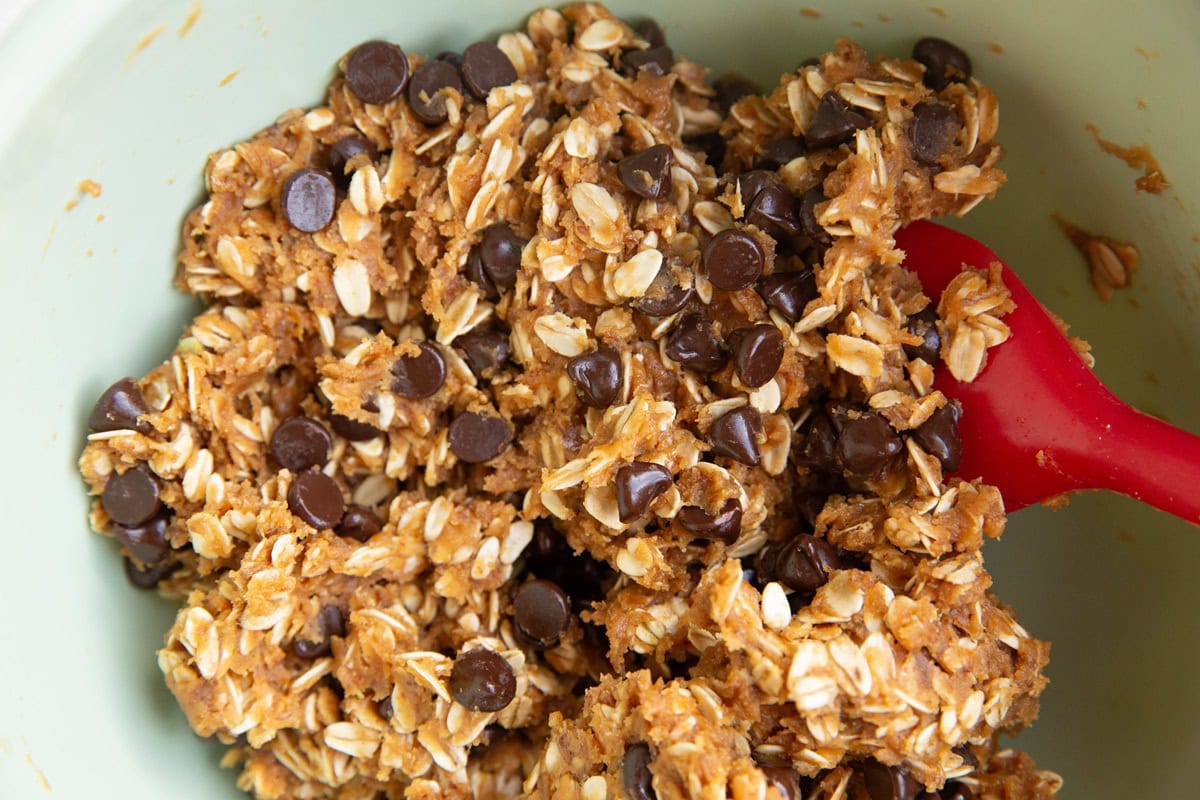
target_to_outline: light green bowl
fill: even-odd
[[[202,195],[201,169],[207,152],[245,138],[289,107],[317,103],[337,57],[361,40],[381,36],[432,53],[518,25],[532,6],[522,2],[355,0],[208,0],[187,36],[178,33],[193,5],[183,0],[41,0],[0,45],[0,296],[4,303],[6,457],[3,469],[5,528],[0,566],[0,799],[237,798],[232,774],[218,769],[219,749],[194,737],[161,680],[153,655],[173,614],[172,606],[127,586],[114,545],[87,532],[82,486],[74,471],[88,409],[100,391],[118,376],[143,373],[167,354],[194,305],[170,287],[181,217]],[[936,0],[943,14],[920,2],[805,0],[820,16],[803,14],[799,2],[614,1],[616,11],[660,18],[676,50],[721,70],[740,69],[767,82],[849,33],[874,50],[906,55],[918,35],[944,35],[970,50],[979,76],[999,92],[1010,183],[963,226],[992,245],[1095,349],[1098,372],[1122,397],[1181,426],[1200,431],[1200,252],[1195,197],[1200,196],[1200,132],[1192,102],[1200,69],[1200,5],[1194,0],[1158,0],[1133,6],[1117,0]],[[1027,510],[1014,515],[1005,538],[986,549],[998,588],[1033,633],[1055,642],[1042,719],[1019,740],[1043,765],[1064,775],[1068,800],[1194,799],[1200,696],[1194,665],[1200,664],[1200,532],[1118,496],[1080,496],[1065,511]],[[1082,261],[1050,221],[1054,210],[1089,228],[1138,243],[1143,260],[1132,287],[1102,305],[1091,290]],[[1134,193],[1135,172],[1098,149],[1084,127],[1089,121],[1120,144],[1150,142],[1174,187],[1159,197]],[[75,185],[86,178],[103,185],[100,198],[81,196]],[[138,43],[162,25],[160,34],[138,51]]]

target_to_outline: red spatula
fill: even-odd
[[[1006,265],[1002,275],[1017,308],[1003,319],[1013,331],[1010,340],[990,350],[987,365],[973,383],[958,383],[944,366],[937,369],[936,386],[948,396],[961,400],[963,411],[960,428],[964,457],[956,474],[970,480],[978,477],[999,488],[1009,511],[1082,489],[1107,489],[1125,494],[1190,522],[1200,525],[1200,438],[1136,410],[1119,400],[1097,379],[1039,303]],[[918,274],[926,294],[935,301],[964,264],[981,269],[1001,260],[990,249],[970,237],[929,222],[914,222],[896,233],[897,246],[906,253],[905,266]]]

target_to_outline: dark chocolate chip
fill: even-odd
[[[123,561],[125,574],[130,584],[141,590],[148,590],[156,588],[161,581],[175,571],[180,566],[178,562],[172,561],[165,561],[157,564],[140,567],[129,557],[125,557]]]
[[[642,70],[651,75],[661,76],[668,74],[671,70],[675,60],[672,48],[664,45],[643,50],[626,50],[621,57],[622,72],[635,78]]]
[[[686,141],[687,145],[704,153],[706,162],[719,174],[720,174],[727,147],[727,143],[719,132],[714,131],[688,138]]]
[[[517,274],[520,268],[523,249],[528,242],[518,236],[506,223],[497,223],[484,230],[482,238],[478,246],[480,260],[483,268],[498,289],[511,289],[515,284]]]
[[[799,774],[793,769],[789,767],[777,767],[767,766],[761,768],[768,785],[773,785],[780,793],[785,800],[803,800],[804,795]]]
[[[131,429],[143,434],[150,434],[154,430],[148,421],[138,418],[151,412],[138,385],[133,378],[125,377],[113,384],[105,390],[95,404],[88,417],[88,426],[90,430],[98,432]]]
[[[311,233],[323,229],[333,219],[335,200],[335,188],[331,177],[326,173],[310,168],[302,168],[291,173],[284,181],[280,190],[280,204],[283,214],[291,226],[301,231]]]
[[[619,518],[621,522],[628,523],[642,516],[654,501],[672,486],[672,476],[669,470],[662,466],[653,462],[635,461],[618,469],[615,478],[615,484]]]
[[[425,125],[439,125],[447,120],[448,114],[446,104],[447,96],[445,90],[452,90],[460,95],[463,91],[458,69],[448,61],[434,60],[424,63],[415,70],[407,90],[410,109],[415,117]]]
[[[773,324],[761,323],[735,331],[732,338],[734,342],[734,366],[739,379],[743,385],[752,388],[760,387],[772,380],[782,363],[784,352],[783,336]]]
[[[615,403],[622,387],[623,375],[623,367],[620,355],[613,348],[601,345],[595,351],[571,358],[567,364],[567,374],[574,385],[582,402],[586,405],[595,408],[607,408]]]
[[[454,51],[443,51],[437,54],[436,59],[453,65],[456,69],[461,69],[463,61],[462,55]]]
[[[788,323],[796,323],[803,315],[805,306],[818,295],[813,269],[806,268],[797,272],[774,273],[760,280],[757,290],[769,307],[777,311]]]
[[[831,573],[842,568],[836,549],[825,540],[809,534],[799,534],[780,548],[775,554],[773,564],[775,577],[788,588],[810,595],[826,583]]]
[[[814,149],[836,146],[849,140],[855,131],[871,127],[871,120],[868,116],[852,107],[837,92],[830,90],[822,97],[805,133],[805,137],[808,147]]]
[[[463,353],[469,367],[477,378],[490,378],[505,365],[511,354],[511,347],[508,335],[499,331],[483,331],[473,330],[456,338],[454,343]]]
[[[912,437],[923,450],[938,459],[944,471],[951,473],[957,469],[961,461],[962,448],[959,430],[959,423],[961,415],[961,406],[958,401],[952,400],[932,413],[929,419],[912,432]]]
[[[459,459],[466,463],[481,463],[493,459],[505,450],[511,443],[514,433],[510,424],[504,418],[473,412],[460,413],[450,424],[448,434],[450,448]]]
[[[668,357],[685,367],[701,374],[715,373],[725,365],[728,357],[722,345],[713,333],[711,322],[702,314],[694,313],[683,316],[669,336],[665,350]]]
[[[796,201],[794,195],[779,181],[773,180],[764,183],[746,208],[744,218],[747,223],[752,224],[776,238],[797,236],[801,231]]]
[[[415,342],[419,351],[417,355],[405,355],[398,358],[392,366],[392,390],[401,396],[410,399],[421,399],[431,397],[441,389],[446,379],[446,369],[445,360],[435,345],[428,342]]]
[[[848,418],[838,437],[837,454],[839,462],[848,473],[862,477],[870,477],[879,473],[903,448],[902,441],[884,417],[876,412],[867,412],[855,417]]]
[[[730,458],[749,466],[757,466],[761,459],[758,439],[762,432],[763,423],[760,412],[751,406],[742,406],[726,413],[711,423],[708,435],[712,455]]]
[[[622,183],[630,190],[641,197],[649,199],[660,199],[671,192],[671,168],[673,157],[670,146],[663,144],[657,144],[624,158],[617,165],[618,174]]]
[[[346,621],[343,612],[337,606],[324,606],[320,613],[320,622],[324,631],[329,636],[345,637],[346,633]]]
[[[704,269],[710,281],[716,288],[731,291],[739,290],[750,286],[761,276],[765,263],[765,254],[757,239],[745,230],[727,229],[718,233],[709,241],[703,253]]]
[[[385,103],[395,98],[400,94],[409,78],[409,65],[407,57],[401,48],[391,43],[376,40],[367,42],[356,48],[347,59],[345,71],[347,86],[363,102],[376,105]]]
[[[292,513],[317,530],[334,529],[339,524],[345,511],[345,502],[340,487],[332,478],[322,472],[313,470],[296,475],[287,495],[288,506]]]
[[[720,540],[728,544],[735,542],[740,534],[743,512],[739,502],[734,498],[727,499],[717,514],[713,515],[706,512],[700,506],[683,506],[676,516],[681,525],[690,532],[703,538]]]
[[[379,517],[371,509],[361,505],[349,505],[336,529],[337,535],[364,542],[382,530],[383,524]]]
[[[873,760],[863,763],[862,772],[866,788],[871,800],[914,800],[920,788],[919,784],[903,767],[890,767]]]
[[[359,134],[349,134],[331,145],[326,155],[326,163],[334,181],[345,188],[349,184],[350,177],[347,173],[347,167],[350,161],[360,154],[367,154],[370,161],[374,161],[377,156],[377,149],[373,142]]]
[[[313,659],[327,655],[330,651],[330,644],[328,640],[311,640],[299,639],[292,641],[290,648],[291,652],[298,657],[304,659]]]
[[[808,151],[807,143],[803,137],[793,136],[786,136],[771,141],[763,145],[760,149],[757,164],[759,169],[777,170],[795,159],[806,155]]]
[[[336,434],[350,441],[367,441],[382,435],[382,431],[370,424],[354,420],[348,417],[334,413],[329,413],[329,425]]]
[[[551,647],[568,628],[571,615],[571,605],[566,593],[554,582],[543,579],[535,579],[522,585],[513,595],[514,620],[518,630],[533,642],[543,647]]]
[[[497,301],[500,297],[499,290],[485,268],[482,259],[480,247],[478,245],[472,248],[468,255],[464,270],[466,277],[481,288],[484,296],[488,300]]]
[[[124,544],[130,554],[144,564],[149,565],[160,563],[170,554],[171,548],[166,538],[166,530],[171,516],[167,513],[159,513],[140,526],[114,525],[113,532],[116,539]]]
[[[940,800],[975,800],[975,796],[971,789],[964,783],[957,781],[952,781],[946,783],[942,789],[938,794]]]
[[[757,83],[746,77],[737,73],[729,73],[714,81],[713,85],[716,95],[716,100],[723,116],[727,114],[731,106],[737,101],[746,96],[761,94],[761,88]]]
[[[325,427],[315,420],[301,416],[284,419],[275,429],[270,438],[269,451],[271,455],[280,466],[294,472],[299,472],[314,467],[322,467],[327,462],[332,441],[332,437]]]
[[[922,359],[931,365],[937,364],[941,345],[940,335],[936,324],[938,316],[935,308],[931,305],[909,318],[906,328],[908,332],[920,337],[922,341],[917,345],[904,345],[904,352],[911,359]]]
[[[461,69],[463,81],[469,91],[478,99],[485,100],[492,88],[509,85],[517,80],[517,73],[511,61],[498,46],[490,42],[476,42],[466,48],[463,54],[463,61]]]
[[[291,651],[298,657],[305,659],[315,659],[329,654],[331,650],[331,637],[336,636],[341,637],[345,636],[345,620],[341,610],[334,606],[327,606],[322,608],[316,621],[316,626],[320,632],[320,638],[314,640],[302,639],[293,640],[291,644]]]
[[[563,537],[548,520],[536,520],[534,538],[529,548],[527,565],[530,572],[537,576],[550,579],[559,585],[570,587],[570,597],[573,607],[578,611],[591,609],[591,602],[602,598],[613,572],[608,565],[594,559],[585,551],[576,554]]]
[[[951,82],[966,82],[971,77],[972,69],[970,58],[962,49],[943,39],[935,37],[926,37],[917,41],[913,49],[913,58],[925,67],[924,84],[935,91],[941,91]]]
[[[837,438],[838,434],[829,416],[825,412],[818,411],[813,413],[807,428],[801,453],[804,465],[819,472],[827,472],[833,469],[836,463]]]
[[[632,301],[631,305],[640,312],[655,317],[665,317],[682,310],[694,294],[693,289],[673,283],[670,269],[665,264],[643,296]]]
[[[963,122],[956,108],[936,102],[923,102],[913,108],[913,118],[909,132],[910,148],[914,159],[921,163],[932,164],[942,155],[953,141]]]
[[[658,800],[652,783],[653,777],[649,767],[652,756],[649,746],[645,743],[637,743],[627,749],[622,760],[621,769],[622,784],[627,800]]]
[[[116,524],[127,527],[137,527],[147,522],[159,511],[161,504],[159,483],[144,465],[139,465],[123,473],[110,476],[101,496],[101,504],[105,511]]]
[[[454,700],[473,711],[496,712],[508,706],[515,697],[516,679],[511,667],[504,657],[495,652],[485,649],[476,649],[457,655],[452,668],[449,683],[450,691]]]
[[[645,41],[653,47],[660,47],[666,44],[666,39],[664,31],[660,25],[656,20],[648,18],[639,23],[635,29],[639,37]]]
[[[832,239],[828,233],[818,221],[816,214],[816,206],[827,200],[820,187],[816,187],[805,193],[801,198],[799,210],[799,218],[801,230],[815,244],[821,247],[827,247],[832,243]]]

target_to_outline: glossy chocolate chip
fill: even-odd
[[[453,64],[440,60],[432,60],[424,63],[415,70],[409,83],[407,92],[410,109],[415,117],[425,125],[439,125],[448,119],[446,89],[462,94],[462,85],[458,70]]]
[[[889,767],[872,760],[864,763],[862,769],[865,785],[871,800],[914,800],[921,786],[903,767]]]
[[[787,767],[776,767],[769,766],[761,768],[768,784],[776,788],[785,800],[803,800],[804,795],[799,774],[794,769]]]
[[[370,424],[358,421],[336,413],[329,413],[329,425],[336,434],[350,441],[368,441],[382,435],[382,431]]]
[[[435,345],[428,342],[416,342],[417,355],[402,355],[392,364],[392,390],[404,398],[413,399],[421,399],[431,397],[441,389],[446,379],[446,369],[445,360]]]
[[[379,517],[369,508],[359,505],[349,505],[336,529],[337,535],[364,542],[382,530],[383,524]]]
[[[666,40],[665,33],[660,25],[656,20],[648,18],[642,21],[636,26],[635,30],[639,37],[645,41],[653,47],[660,47],[666,44]]]
[[[391,43],[377,40],[367,42],[356,48],[347,59],[345,70],[347,86],[363,102],[373,104],[383,104],[399,96],[409,78],[409,65],[407,57],[401,48]]]
[[[373,162],[378,154],[376,146],[369,139],[359,134],[349,134],[331,145],[326,155],[326,161],[329,171],[335,182],[344,187],[348,185],[351,176],[347,172],[347,165],[358,155],[367,154],[369,160]]]
[[[511,667],[505,658],[497,653],[486,649],[475,649],[458,655],[452,667],[449,683],[450,692],[454,700],[472,711],[497,712],[508,706],[515,697],[516,679]]]
[[[831,90],[822,97],[805,133],[805,138],[809,148],[816,149],[835,146],[848,141],[857,130],[871,127],[871,118],[849,105],[837,92]]]
[[[496,287],[502,290],[512,288],[515,284],[517,274],[520,268],[523,249],[527,242],[519,236],[506,223],[497,223],[484,230],[482,238],[478,246],[480,259],[482,266]]]
[[[632,301],[631,305],[637,310],[652,317],[664,317],[681,311],[695,293],[691,288],[678,285],[672,282],[671,271],[664,265],[643,296]]]
[[[511,347],[508,335],[498,331],[479,331],[475,330],[457,337],[454,343],[462,352],[470,368],[477,378],[491,378],[497,370],[501,369],[511,356]]]
[[[494,302],[500,299],[500,293],[495,283],[484,267],[480,248],[477,244],[469,253],[464,268],[466,278],[480,287],[485,298]]]
[[[778,181],[773,180],[763,185],[754,196],[746,210],[744,219],[748,223],[754,225],[777,239],[795,236],[801,232],[798,209],[794,195]]]
[[[765,144],[760,148],[757,166],[762,169],[777,170],[795,159],[806,155],[808,151],[807,143],[803,137],[793,136],[786,136],[771,141]]]
[[[332,437],[325,427],[315,420],[300,415],[282,421],[275,429],[270,439],[269,452],[279,465],[294,472],[299,472],[314,467],[321,467],[327,462],[332,442]]]
[[[345,636],[345,620],[341,610],[334,606],[325,606],[319,613],[315,626],[319,632],[319,639],[297,639],[292,641],[291,650],[296,656],[306,659],[315,659],[329,654],[331,650],[331,636],[341,637]]]
[[[333,219],[335,200],[335,186],[330,176],[323,172],[309,168],[302,168],[291,173],[284,181],[280,190],[280,206],[284,216],[292,227],[298,230],[311,233],[322,229]]]
[[[726,229],[718,233],[710,240],[703,253],[703,263],[706,274],[713,285],[719,289],[733,291],[751,286],[762,274],[765,263],[765,255],[761,246],[755,237],[746,231],[735,229]]]
[[[913,108],[913,118],[909,131],[910,148],[915,161],[932,165],[948,148],[962,124],[958,111],[953,107],[935,102],[923,102]]]
[[[127,527],[137,527],[149,521],[161,509],[160,488],[156,479],[144,465],[139,465],[123,473],[110,476],[101,496],[101,505],[114,523]]]
[[[801,460],[804,465],[819,472],[827,472],[833,469],[836,464],[836,453],[838,433],[828,415],[821,411],[816,411],[812,416],[808,424],[801,450]]]
[[[866,412],[859,416],[848,418],[838,437],[837,454],[839,462],[849,474],[869,478],[879,473],[903,448],[903,443],[884,417],[876,412]]]
[[[615,478],[615,484],[619,518],[621,522],[628,523],[644,515],[652,503],[672,486],[672,476],[669,470],[662,466],[653,462],[635,461],[618,469]]]
[[[972,790],[964,783],[957,781],[951,781],[946,783],[938,795],[939,800],[975,800],[975,796]]]
[[[292,513],[314,528],[321,530],[336,528],[345,513],[345,502],[340,488],[332,478],[322,472],[314,470],[298,474],[289,489],[287,497],[288,506]]]
[[[628,748],[622,760],[621,769],[622,786],[627,800],[656,800],[656,794],[652,784],[653,778],[649,765],[652,757],[649,745],[642,743],[637,743]]]
[[[736,343],[733,352],[735,371],[743,385],[752,388],[760,387],[772,380],[782,363],[784,352],[784,343],[782,335],[773,324],[762,323],[735,331],[733,338]]]
[[[713,332],[711,322],[702,314],[694,313],[683,316],[667,339],[666,353],[670,358],[685,367],[701,374],[711,374],[721,369],[727,361],[727,354],[722,345]]]
[[[816,206],[827,200],[820,188],[816,187],[805,193],[801,198],[799,206],[799,219],[801,231],[816,245],[820,247],[828,247],[832,242],[832,238],[817,219]]]
[[[780,582],[793,590],[810,595],[827,582],[830,575],[842,567],[836,549],[825,540],[809,534],[800,534],[781,547],[775,555],[773,567],[775,575]]]
[[[743,511],[737,500],[731,498],[726,501],[716,515],[707,513],[700,506],[683,506],[676,517],[682,526],[691,533],[703,538],[720,540],[728,544],[734,543],[740,534]]]
[[[775,309],[788,323],[796,323],[803,315],[805,306],[818,295],[813,270],[806,268],[797,272],[781,273],[774,273],[760,280],[757,291],[770,308]]]
[[[923,450],[938,459],[944,471],[951,473],[957,469],[961,460],[962,448],[959,430],[959,423],[961,415],[961,406],[958,401],[952,400],[934,412],[927,421],[912,432],[912,437]]]
[[[671,71],[675,59],[672,48],[664,45],[643,50],[628,50],[623,53],[621,59],[622,71],[627,75],[635,77],[643,71],[649,74],[659,76],[665,75]]]
[[[618,175],[625,187],[639,196],[648,199],[659,199],[669,194],[671,189],[671,168],[673,157],[670,146],[663,144],[657,144],[624,158],[617,164]]]
[[[594,351],[571,358],[567,365],[567,374],[574,385],[581,400],[584,404],[594,408],[606,408],[614,404],[618,398],[622,386],[623,372],[621,358],[615,349],[602,345]]]
[[[156,588],[162,580],[178,569],[180,563],[173,561],[166,561],[156,564],[141,567],[128,557],[124,557],[123,561],[125,574],[130,584],[141,590],[150,590]]]
[[[906,326],[906,331],[922,338],[920,344],[914,345],[904,344],[904,352],[911,359],[921,358],[931,365],[937,364],[941,345],[940,335],[936,323],[938,319],[937,313],[933,306],[927,306],[924,310],[910,317]]]
[[[513,437],[513,430],[510,424],[502,418],[474,412],[465,412],[456,416],[450,424],[448,434],[450,448],[459,459],[466,463],[480,463],[488,461],[496,457],[508,447]]]
[[[955,45],[943,39],[935,37],[926,37],[917,41],[913,49],[913,58],[925,67],[924,84],[935,91],[940,91],[953,82],[965,82],[971,77],[972,67],[970,59],[964,51]]]
[[[88,426],[91,431],[101,432],[131,429],[143,434],[150,434],[154,430],[148,421],[138,418],[151,412],[138,385],[133,378],[127,377],[116,382],[106,389],[94,405],[88,417]]]
[[[711,423],[708,435],[712,455],[730,458],[749,466],[757,466],[761,459],[758,439],[762,432],[763,423],[760,412],[751,406],[742,406],[726,413]]]
[[[469,91],[478,99],[485,100],[492,88],[509,85],[517,80],[517,73],[511,61],[498,46],[490,42],[476,42],[466,48],[463,54],[463,61],[461,69],[463,81]]]
[[[757,83],[742,75],[735,73],[729,73],[714,81],[713,85],[716,95],[716,100],[722,114],[727,114],[731,106],[738,100],[747,96],[761,94],[761,88]]]
[[[133,526],[113,525],[113,536],[124,545],[132,556],[147,565],[160,563],[170,554],[171,548],[166,538],[166,532],[170,517],[169,513],[161,512],[141,525]]]
[[[513,596],[514,621],[519,631],[531,641],[543,647],[552,646],[567,629],[570,621],[571,609],[569,598],[558,584],[544,579],[535,579],[522,585]]]

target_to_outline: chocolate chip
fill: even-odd
[[[119,380],[105,390],[95,404],[88,417],[88,426],[90,430],[98,432],[131,429],[143,434],[150,434],[154,430],[148,421],[138,418],[151,412],[138,385],[133,378],[127,377]]]
[[[779,312],[788,323],[796,323],[803,315],[805,306],[818,295],[813,270],[806,268],[798,272],[774,273],[760,280],[757,290],[769,307]]]
[[[511,425],[502,418],[474,412],[465,412],[456,416],[450,424],[448,434],[450,448],[459,459],[466,463],[481,463],[493,459],[505,450],[510,444],[514,434]]]
[[[737,499],[729,498],[722,506],[716,515],[711,515],[698,506],[685,506],[678,512],[677,519],[686,530],[702,538],[722,540],[727,544],[734,543],[740,534],[743,511]]]
[[[462,55],[454,51],[443,51],[437,54],[436,59],[453,65],[457,69],[461,69],[463,61]]]
[[[836,549],[825,540],[809,534],[799,534],[776,551],[772,564],[775,577],[787,587],[802,593],[811,594],[827,582],[830,575],[835,571],[842,568]]]
[[[137,527],[149,521],[158,511],[161,506],[160,491],[157,481],[145,466],[140,464],[123,473],[110,476],[101,496],[101,505],[114,523],[127,527]]]
[[[749,287],[761,276],[765,263],[765,256],[761,246],[755,237],[744,231],[736,229],[726,229],[718,233],[710,240],[703,253],[703,265],[708,278],[716,288],[733,291]]]
[[[808,151],[807,143],[803,137],[793,136],[786,136],[771,141],[765,144],[760,148],[757,166],[762,169],[777,170],[795,159],[806,155]]]
[[[871,127],[871,118],[850,106],[837,92],[830,90],[822,97],[804,135],[809,148],[816,149],[835,146],[849,140],[855,131]]]
[[[671,192],[671,168],[673,157],[670,146],[663,144],[657,144],[624,158],[617,165],[618,174],[622,183],[630,190],[641,197],[649,199],[660,199]]]
[[[944,471],[951,473],[957,469],[960,463],[962,451],[961,440],[959,432],[959,423],[961,415],[961,406],[958,401],[952,400],[932,413],[929,419],[912,432],[912,437],[923,450],[938,459]]]
[[[828,415],[821,410],[813,413],[810,419],[801,452],[801,460],[804,465],[819,472],[827,472],[833,469],[836,464],[836,454],[838,433]]]
[[[653,502],[673,485],[670,471],[661,465],[651,462],[635,461],[618,469],[615,478],[615,484],[619,518],[621,522],[627,523],[642,516]]]
[[[793,769],[789,767],[777,767],[767,766],[761,768],[768,785],[774,785],[785,800],[803,800],[804,795],[799,774]]]
[[[938,794],[940,800],[975,800],[975,796],[971,789],[965,784],[958,781],[952,781],[946,783],[942,789]]]
[[[595,351],[571,358],[567,365],[567,374],[574,385],[582,402],[586,405],[595,408],[607,408],[615,403],[622,387],[623,375],[623,368],[620,355],[613,348],[601,345]]]
[[[536,520],[534,538],[528,549],[527,569],[535,575],[553,580],[557,585],[570,587],[570,598],[573,606],[577,611],[590,610],[592,601],[602,599],[614,573],[608,565],[593,558],[585,551],[576,554],[563,537],[548,520]]]
[[[783,338],[778,329],[772,324],[762,323],[735,331],[732,337],[736,343],[734,347],[734,366],[739,379],[743,385],[752,388],[760,387],[772,380],[782,363],[784,348]]]
[[[870,477],[879,473],[903,448],[903,443],[884,417],[876,412],[866,412],[857,417],[849,418],[840,432],[837,448],[837,457],[843,468],[850,474],[863,477]]]
[[[630,800],[658,800],[652,783],[653,779],[649,766],[652,757],[649,746],[645,743],[637,743],[627,749],[622,761],[621,770],[622,784],[626,797]]]
[[[380,105],[394,99],[400,94],[409,78],[409,65],[407,57],[401,48],[391,43],[376,40],[367,42],[356,48],[347,60],[345,71],[347,85],[354,94],[365,103]]]
[[[148,565],[144,568],[140,567],[130,558],[126,557],[124,561],[124,569],[127,579],[131,585],[142,590],[148,590],[156,588],[163,579],[178,569],[180,563],[173,561],[166,561],[156,564]]]
[[[906,326],[906,331],[922,338],[921,344],[915,345],[904,344],[904,352],[911,359],[921,358],[931,365],[937,365],[941,343],[940,336],[936,323],[938,319],[936,309],[932,306],[928,306],[920,312],[910,317]]]
[[[458,70],[453,64],[440,60],[426,61],[414,71],[407,91],[410,109],[415,117],[425,125],[439,125],[447,120],[448,114],[446,104],[447,96],[445,90],[450,90],[462,94],[462,85]]]
[[[463,54],[462,77],[467,89],[478,99],[485,101],[491,89],[511,84],[517,80],[517,73],[511,61],[498,46],[490,42],[476,42],[466,48]]]
[[[341,610],[334,606],[327,606],[322,608],[316,621],[316,626],[320,632],[320,638],[314,640],[298,639],[292,641],[290,650],[297,656],[304,659],[315,659],[329,654],[331,650],[331,637],[336,636],[341,637],[345,636],[345,621]]]
[[[518,630],[533,642],[543,647],[552,646],[567,629],[570,621],[571,607],[566,593],[554,582],[543,579],[535,579],[522,585],[513,596],[514,620]]]
[[[284,181],[280,190],[280,204],[283,214],[291,226],[301,231],[311,233],[322,229],[333,219],[335,200],[335,188],[332,180],[328,174],[311,168],[302,168],[291,173]]]
[[[727,361],[727,355],[719,340],[713,334],[711,322],[699,312],[683,316],[669,336],[665,350],[668,357],[685,367],[701,374],[711,374],[721,369]]]
[[[364,542],[382,530],[383,524],[379,517],[369,508],[359,505],[349,505],[336,529],[337,534],[342,537]]]
[[[645,41],[653,47],[660,47],[666,44],[665,34],[659,23],[653,19],[645,19],[636,26],[635,30],[639,37]]]
[[[329,413],[329,425],[336,434],[350,441],[367,441],[382,435],[382,431],[370,424],[354,420],[346,416],[334,413]]]
[[[349,134],[331,145],[326,155],[326,161],[329,171],[335,182],[345,188],[349,183],[350,177],[347,173],[347,166],[352,159],[361,154],[367,154],[369,160],[373,162],[378,154],[376,146],[369,139],[359,134]]]
[[[421,399],[431,397],[441,389],[446,379],[446,368],[445,361],[435,345],[428,342],[415,342],[419,354],[400,356],[392,366],[392,390],[401,396],[410,399]]]
[[[469,367],[477,378],[491,378],[508,360],[511,354],[511,347],[508,335],[498,331],[480,331],[474,330],[455,338],[455,346],[461,349]]]
[[[925,67],[924,84],[935,91],[941,91],[951,82],[966,82],[971,77],[972,67],[970,59],[964,51],[946,40],[935,37],[926,37],[917,41],[913,49],[913,58]]]
[[[771,181],[763,185],[746,209],[744,220],[778,239],[800,234],[801,230],[795,197],[787,188],[777,181]]]
[[[827,247],[832,243],[832,239],[828,233],[818,221],[816,214],[816,206],[827,200],[820,188],[816,187],[805,193],[801,198],[799,210],[799,218],[801,230],[816,245],[820,247]]]
[[[660,76],[668,74],[671,70],[675,60],[672,48],[668,46],[659,46],[643,50],[628,50],[623,53],[621,59],[622,72],[627,75],[636,77],[642,71],[652,75]]]
[[[288,507],[293,514],[317,530],[334,529],[339,524],[345,511],[345,502],[340,488],[332,478],[322,472],[314,470],[297,474],[287,494]]]
[[[280,466],[294,472],[299,472],[314,467],[321,467],[327,462],[332,441],[332,437],[323,425],[312,419],[301,416],[284,419],[275,429],[270,438],[269,451],[271,455]]]
[[[648,288],[645,295],[632,301],[631,305],[637,310],[652,317],[664,317],[681,311],[695,293],[692,289],[673,283],[670,270],[665,264]]]
[[[473,711],[496,712],[508,706],[515,697],[516,679],[511,667],[505,658],[497,653],[486,649],[475,649],[458,655],[452,667],[449,683],[451,695],[455,701]]]
[[[757,466],[760,462],[760,452],[758,438],[762,432],[762,418],[760,412],[751,406],[742,406],[726,413],[714,421],[709,428],[708,436],[712,454],[733,459],[749,466]]]
[[[480,287],[485,298],[494,302],[500,299],[499,290],[484,266],[479,246],[474,246],[468,255],[464,269],[465,277]]]
[[[923,102],[913,108],[913,118],[909,132],[910,147],[914,159],[921,163],[934,164],[953,141],[963,122],[956,109],[950,106],[934,102]]]
[[[706,162],[720,175],[721,168],[728,145],[719,132],[714,131],[687,138],[685,143],[690,147],[697,149],[704,153]]]
[[[498,289],[511,289],[515,284],[516,276],[521,264],[522,251],[527,242],[519,236],[505,223],[497,223],[485,229],[478,248],[481,265]]]
[[[921,786],[907,771],[900,767],[889,767],[872,760],[864,763],[862,769],[865,785],[871,800],[914,800]]]
[[[169,513],[159,513],[141,525],[133,526],[113,525],[114,537],[124,545],[132,556],[147,565],[160,563],[170,554],[171,548],[166,539],[166,530],[170,517]]]
[[[746,77],[737,73],[729,73],[714,81],[713,85],[716,95],[716,101],[723,115],[727,114],[731,106],[743,97],[761,94],[761,88],[757,83]]]

